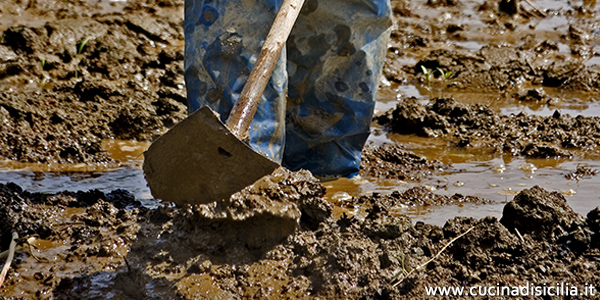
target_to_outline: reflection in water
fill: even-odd
[[[149,190],[146,185],[142,170],[133,168],[120,168],[116,170],[105,172],[43,172],[21,171],[11,171],[5,170],[0,173],[0,183],[5,183],[12,182],[17,184],[27,191],[34,192],[55,193],[63,191],[86,191],[92,189],[97,189],[105,193],[118,189],[123,189],[133,193],[136,198],[141,201],[144,200],[150,204],[152,197]]]
[[[521,158],[509,160],[497,158],[485,161],[472,161],[453,164],[454,170],[424,181],[421,184],[397,181],[393,183],[375,179],[365,178],[349,180],[343,179],[326,183],[328,200],[336,203],[336,197],[342,197],[344,192],[349,196],[369,195],[375,192],[383,194],[388,194],[395,190],[402,191],[417,185],[423,185],[431,187],[435,193],[450,196],[456,194],[478,196],[492,201],[491,204],[480,205],[468,204],[440,206],[400,208],[399,212],[409,214],[415,221],[420,220],[441,226],[450,218],[457,216],[465,216],[479,218],[486,216],[492,216],[500,218],[505,204],[521,191],[537,185],[545,189],[562,193],[566,198],[570,206],[577,212],[583,215],[600,205],[600,195],[598,188],[600,184],[599,175],[579,180],[566,180],[565,175],[576,170],[578,166],[584,165],[593,169],[600,169],[600,161],[571,161],[539,160],[526,160]],[[504,165],[504,172],[497,172],[496,165]],[[343,212],[354,213],[338,210],[339,215]]]
[[[148,147],[150,143],[144,142],[108,140],[102,142],[102,148],[109,152],[112,158],[116,160],[116,164],[87,165],[83,164],[44,164],[22,163],[7,161],[0,162],[0,183],[14,182],[26,190],[32,192],[56,193],[63,191],[85,191],[93,189],[97,189],[105,193],[118,189],[123,189],[133,193],[135,197],[149,207],[154,207],[158,203],[152,198],[140,167],[143,161],[143,153]]]
[[[560,92],[557,88],[543,87],[538,87],[548,96],[549,100],[543,101],[520,101],[512,97],[507,98],[497,94],[488,93],[460,92],[452,90],[443,92],[439,90],[428,91],[424,86],[418,85],[396,85],[388,87],[404,98],[414,97],[422,101],[425,106],[428,103],[430,98],[441,97],[451,97],[460,103],[471,105],[477,104],[486,105],[492,109],[504,115],[517,114],[523,112],[529,115],[550,116],[557,110],[562,114],[567,114],[573,116],[581,115],[587,117],[600,116],[600,100],[597,95],[571,92],[567,93]],[[398,101],[390,96],[388,91],[388,97],[377,102],[376,106],[377,112],[384,112],[389,110],[395,108]]]
[[[402,191],[417,185],[423,185],[432,189],[435,193],[450,196],[456,194],[478,196],[492,201],[491,204],[480,205],[468,204],[440,206],[398,208],[397,212],[409,214],[415,221],[419,220],[434,224],[441,225],[454,216],[465,216],[479,218],[490,216],[500,218],[505,204],[521,191],[537,185],[547,190],[560,192],[565,196],[570,206],[577,212],[584,215],[596,207],[600,205],[600,175],[573,180],[568,180],[565,176],[583,166],[600,171],[600,159],[593,157],[589,159],[529,159],[497,154],[488,149],[476,149],[447,147],[445,142],[439,139],[425,138],[409,135],[381,135],[371,135],[370,141],[377,145],[387,142],[397,142],[418,155],[431,160],[436,159],[452,165],[452,169],[420,183],[397,181],[387,181],[373,178],[341,179],[325,183],[328,192],[326,197],[335,204],[338,197],[369,195],[375,192],[387,195],[393,191]],[[362,212],[338,209],[334,211],[338,216],[342,213],[360,214]]]

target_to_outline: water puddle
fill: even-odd
[[[9,161],[0,162],[0,183],[14,182],[24,189],[32,192],[55,193],[63,191],[86,191],[92,189],[97,189],[105,193],[118,189],[123,189],[133,193],[136,198],[149,207],[154,207],[158,205],[151,195],[141,169],[143,158],[142,152],[150,145],[146,142],[109,140],[102,143],[102,148],[108,151],[112,158],[118,161],[119,165],[54,164],[34,164]]]
[[[480,50],[484,45],[481,43],[477,41],[471,40],[467,40],[463,41],[453,41],[453,45],[454,44],[465,50],[467,50],[475,52]]]
[[[594,170],[600,170],[600,162],[599,158],[573,160],[565,159],[527,159],[508,156],[500,156],[486,149],[465,150],[446,146],[444,141],[407,135],[373,135],[370,140],[376,144],[395,141],[401,144],[407,149],[430,160],[436,159],[452,166],[452,170],[435,176],[418,183],[370,178],[341,179],[324,183],[328,190],[327,199],[335,203],[342,201],[346,198],[376,193],[389,194],[394,191],[402,191],[415,186],[424,186],[437,194],[449,196],[456,194],[476,196],[492,201],[488,204],[480,205],[466,203],[457,205],[414,207],[399,207],[397,211],[411,216],[414,221],[421,221],[442,226],[452,216],[464,216],[478,218],[488,216],[501,217],[503,206],[521,191],[537,185],[547,190],[559,192],[565,196],[570,206],[577,212],[584,215],[600,204],[600,197],[598,190],[600,179],[596,176],[574,180],[567,179],[568,174],[575,172],[580,166]],[[343,213],[361,215],[359,208],[353,211],[337,208],[334,212],[338,217]]]
[[[593,159],[577,160],[549,160],[516,158],[508,156],[499,156],[486,149],[460,149],[449,147],[441,140],[408,135],[384,134],[373,134],[369,140],[377,145],[392,142],[400,143],[403,147],[429,159],[436,159],[453,166],[453,170],[418,183],[372,178],[340,179],[323,183],[327,189],[327,199],[337,204],[346,198],[376,193],[387,194],[397,191],[402,191],[418,185],[424,185],[435,193],[450,196],[454,194],[471,195],[491,200],[490,204],[480,205],[468,204],[454,205],[398,208],[398,212],[410,215],[414,221],[425,221],[432,224],[443,225],[447,219],[453,216],[468,216],[478,218],[489,216],[500,217],[505,203],[511,200],[520,191],[537,185],[548,190],[561,192],[567,197],[569,204],[576,211],[584,215],[600,203],[600,196],[597,191],[600,180],[597,176],[586,179],[576,180],[567,180],[565,176],[581,166],[600,170],[600,160]],[[64,191],[84,191],[95,189],[107,193],[116,189],[123,189],[129,191],[146,206],[152,208],[158,205],[151,195],[140,167],[143,160],[143,151],[148,147],[148,143],[112,140],[103,142],[103,147],[109,151],[112,157],[121,162],[124,166],[112,169],[103,169],[89,170],[79,166],[45,166],[30,164],[22,164],[15,170],[15,164],[4,164],[0,169],[0,182],[14,182],[30,192],[54,193]],[[342,213],[353,214],[360,214],[360,210],[350,211],[339,206],[334,208],[334,217],[340,217]],[[384,101],[377,106],[391,105]]]
[[[341,179],[325,183],[328,189],[327,198],[336,204],[347,198],[375,193],[388,194],[394,191],[402,191],[417,185],[424,185],[435,193],[450,196],[456,194],[477,196],[491,201],[491,204],[477,205],[468,203],[456,205],[396,208],[398,212],[410,215],[414,221],[422,221],[443,226],[447,219],[456,216],[465,216],[479,218],[487,216],[501,217],[504,205],[522,190],[530,188],[536,185],[548,190],[562,193],[566,198],[570,206],[578,213],[585,214],[600,204],[600,196],[597,192],[600,180],[597,176],[575,180],[567,180],[567,175],[582,167],[600,171],[600,155],[588,155],[571,159],[527,159],[497,154],[491,149],[481,148],[477,149],[448,147],[446,142],[440,139],[425,138],[412,135],[388,134],[375,130],[368,141],[378,146],[384,143],[397,143],[418,155],[431,160],[435,159],[452,166],[452,170],[418,183],[384,180],[372,178]],[[516,114],[523,112],[528,114],[548,116],[553,114],[555,110],[573,115],[594,116],[600,115],[600,104],[590,96],[570,94],[568,100],[560,107],[534,103],[523,103],[501,99],[495,94],[453,93],[452,97],[465,104],[485,104],[504,114]],[[419,98],[425,105],[429,100],[428,91],[413,85],[390,86],[391,90]],[[377,104],[376,109],[381,112],[394,108],[398,100],[391,97],[393,93],[389,92]],[[350,211],[342,208],[338,208],[333,212],[339,217],[342,213],[353,214],[362,214],[359,210]],[[544,89],[550,97],[565,96],[553,89]]]
[[[600,56],[595,56],[586,61],[584,65],[587,67],[600,67]],[[600,55],[600,46],[596,46],[593,51],[597,54],[595,55]]]
[[[519,101],[513,97],[507,98],[499,94],[489,93],[461,92],[452,90],[448,91],[438,90],[429,90],[424,86],[420,84],[390,84],[382,94],[376,105],[376,113],[381,113],[389,110],[395,108],[397,103],[400,99],[413,97],[421,100],[423,104],[427,104],[430,99],[437,97],[451,97],[461,103],[471,105],[477,104],[486,105],[490,107],[494,110],[505,115],[524,113],[529,115],[548,116],[552,116],[557,109],[561,114],[568,114],[572,116],[578,116],[591,117],[600,115],[600,96],[581,93],[568,92],[568,93],[562,92],[555,88],[545,87],[538,87],[549,97],[542,101]],[[600,64],[600,58],[594,60]]]
[[[24,1],[16,5],[11,3],[6,3],[0,4],[0,30],[4,30],[12,26],[17,26],[21,25],[31,27],[42,27],[48,22],[56,20],[54,13],[60,12],[61,8],[65,7],[74,7],[68,1],[64,1],[64,5],[58,5],[54,7],[43,7],[43,4],[32,4],[31,1]],[[94,14],[102,14],[123,13],[124,8],[127,4],[127,0],[84,0],[79,2],[87,4],[87,16]],[[35,9],[44,10],[45,14],[40,18],[40,12]],[[82,15],[86,15],[83,11],[79,11]]]
[[[571,5],[572,1],[556,0],[543,0],[541,1],[535,1],[534,3],[541,8],[549,10],[557,11],[561,10],[566,11],[573,10],[573,8]]]

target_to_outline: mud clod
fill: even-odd
[[[576,170],[565,175],[565,177],[569,180],[576,180],[589,179],[597,175],[599,171],[600,170],[590,168],[590,167],[583,165],[579,165]]]
[[[384,144],[378,147],[369,145],[362,151],[361,172],[361,176],[368,176],[382,178],[394,179],[410,181],[419,181],[425,177],[430,176],[436,171],[450,168],[437,160],[428,160],[415,154],[403,149],[400,145]]]
[[[515,229],[524,234],[530,234],[533,238],[541,240],[551,240],[555,241],[559,238],[584,226],[585,222],[583,217],[575,212],[568,206],[565,198],[558,192],[548,192],[536,186],[530,189],[525,190],[518,194],[515,199],[507,204],[504,209],[501,223],[510,229]]]

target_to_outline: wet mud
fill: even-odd
[[[536,187],[523,191],[507,204],[500,220],[491,217],[480,219],[458,217],[448,220],[443,227],[418,222],[413,224],[410,218],[392,211],[399,201],[382,201],[376,194],[363,200],[372,202],[364,218],[343,215],[340,219],[331,218],[331,204],[323,199],[324,189],[311,174],[279,171],[276,182],[268,180],[234,195],[228,208],[216,208],[224,204],[148,209],[140,206],[131,195],[122,190],[106,194],[97,191],[50,194],[29,193],[12,184],[0,185],[2,239],[3,245],[12,230],[18,232],[21,238],[14,264],[2,289],[5,298],[68,299],[163,299],[167,298],[204,299],[286,298],[295,299],[426,299],[425,288],[433,286],[483,286],[569,283],[574,286],[580,284],[599,285],[598,270],[600,255],[600,212],[596,209],[583,216],[572,211],[561,194]],[[259,195],[276,203],[287,203],[289,210],[243,209],[255,213],[241,217],[235,211]],[[457,236],[468,231],[465,235],[453,241]]]
[[[399,144],[385,144],[378,146],[370,144],[363,148],[360,175],[365,176],[412,181],[419,181],[425,177],[431,176],[437,171],[447,170],[451,167],[438,161],[432,160],[428,160],[402,148]]]
[[[5,159],[27,162],[52,163],[116,163],[101,146],[101,140],[114,139],[149,141],[186,116],[185,95],[183,77],[183,32],[181,15],[184,1],[149,3],[138,1],[127,1],[124,5],[110,1],[82,2],[74,9],[68,1],[57,4],[52,1],[3,1],[0,7],[1,15],[21,15],[25,24],[3,25],[0,42],[0,118],[2,122],[0,156]],[[103,4],[115,12],[97,14],[98,6]],[[29,25],[27,21],[37,21],[38,17],[47,22]]]
[[[487,148],[494,153],[537,158],[567,158],[584,155],[597,155],[600,144],[600,117],[590,117],[562,115],[557,109],[553,115],[548,117],[529,115],[522,113],[515,115],[503,115],[484,105],[477,105],[461,104],[451,98],[437,98],[424,105],[412,97],[398,103],[397,107],[376,117],[378,123],[389,128],[393,132],[446,139],[450,147]]]
[[[404,208],[470,204],[484,205],[492,201],[476,195],[440,195],[423,182],[437,180],[441,187],[444,174],[457,171],[451,163],[417,155],[397,141],[368,144],[363,153],[360,177],[414,183],[413,187],[382,193],[327,197],[325,185],[306,171],[294,172],[280,169],[227,199],[201,205],[178,207],[157,200],[150,209],[127,190],[34,193],[8,182],[0,183],[0,252],[8,249],[13,231],[19,235],[15,259],[0,290],[0,299],[428,299],[426,288],[436,287],[554,286],[563,283],[580,288],[600,285],[600,207],[583,214],[573,211],[562,194],[535,186],[506,199],[501,217],[450,217],[442,227],[410,219]],[[564,113],[565,104],[594,104],[600,96],[598,14],[597,2],[535,1],[540,7],[521,1],[394,0],[392,37],[382,77],[380,94],[398,101],[397,107],[375,116],[374,132],[443,140],[442,146],[454,149],[481,149],[493,155],[549,159],[598,159],[600,118]],[[186,116],[186,97],[183,76],[183,0],[77,1],[13,0],[0,2],[0,159],[17,163],[99,165],[118,168],[124,161],[116,158],[104,146],[113,139],[149,142]],[[496,108],[507,102],[551,109],[552,115],[503,114]],[[560,175],[564,181],[599,180],[597,170],[583,165]],[[482,92],[492,96],[494,107],[464,100]],[[414,85],[425,97],[411,98],[396,87]],[[557,299],[594,299],[582,295]]]

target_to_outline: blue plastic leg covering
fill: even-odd
[[[305,4],[261,100],[250,130],[250,144],[253,149],[263,153],[291,170],[308,169],[315,175],[327,177],[352,176],[358,173],[362,148],[369,134],[369,128],[376,99],[378,80],[385,57],[389,35],[391,9],[389,0],[306,0]],[[186,0],[185,15],[185,75],[190,113],[205,105],[220,113],[223,121],[227,118],[248,77],[282,0],[218,0],[212,1]]]

